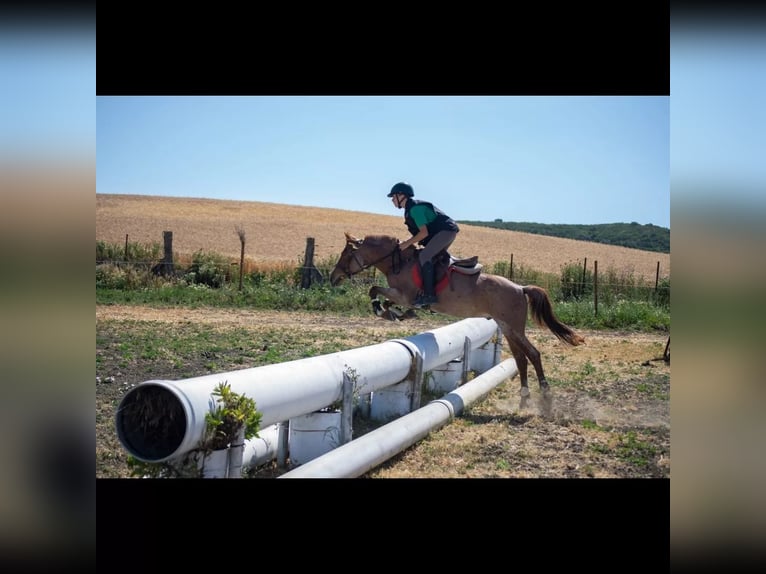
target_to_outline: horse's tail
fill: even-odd
[[[585,342],[585,338],[578,334],[571,328],[560,321],[555,315],[547,291],[540,287],[532,285],[523,287],[523,292],[528,298],[531,304],[531,314],[534,321],[539,325],[549,328],[554,335],[559,339],[573,346],[577,346]]]

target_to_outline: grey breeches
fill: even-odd
[[[441,251],[447,249],[453,242],[457,236],[457,232],[451,231],[441,231],[436,234],[433,237],[423,249],[419,252],[419,260],[421,265],[430,260]]]

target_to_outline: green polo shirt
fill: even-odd
[[[419,228],[430,223],[435,220],[437,216],[434,210],[430,209],[428,206],[420,204],[421,205],[414,205],[409,212],[411,217],[417,226]]]

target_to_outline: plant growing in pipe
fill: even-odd
[[[243,429],[245,440],[257,437],[262,415],[256,408],[256,402],[252,399],[233,392],[227,381],[215,386],[212,394],[216,399],[217,406],[206,414],[206,428],[204,437],[198,448],[187,453],[180,459],[158,463],[145,462],[129,455],[127,461],[132,476],[155,478],[177,478],[182,477],[197,478],[201,476],[200,460],[204,460],[204,456],[212,451],[225,449],[234,441]]]
[[[240,432],[244,429],[245,440],[257,437],[262,414],[257,411],[255,400],[233,392],[226,381],[216,386],[212,393],[219,405],[210,412],[206,413],[206,434],[199,448],[206,450],[217,450],[224,449],[235,440]]]

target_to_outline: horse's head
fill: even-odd
[[[386,269],[387,264],[398,247],[398,240],[394,237],[382,235],[367,236],[363,239],[359,239],[345,232],[346,245],[330,276],[331,285],[335,286],[344,279],[371,267],[375,266],[382,270]]]
[[[346,244],[330,276],[330,282],[332,286],[338,285],[344,278],[349,277],[363,269],[364,263],[357,253],[359,249],[363,244],[363,240],[356,238],[345,232]]]

